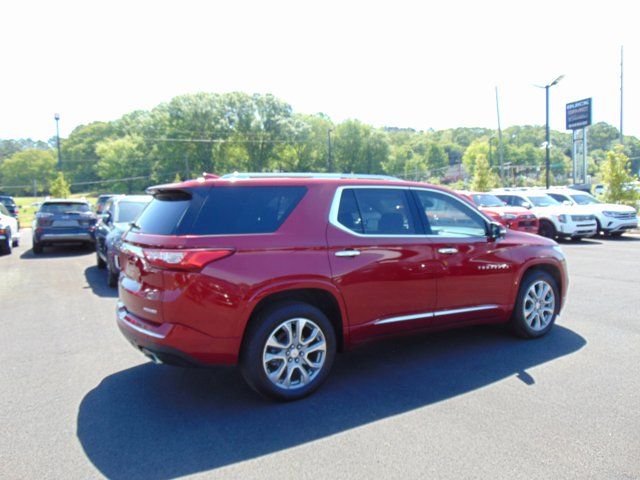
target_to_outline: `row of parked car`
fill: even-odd
[[[238,364],[247,383],[261,394],[281,400],[296,400],[312,393],[327,378],[336,353],[357,344],[381,337],[479,324],[507,324],[520,336],[537,339],[550,331],[564,303],[567,290],[566,260],[560,247],[547,237],[581,238],[602,231],[614,236],[638,225],[635,209],[602,204],[586,193],[569,190],[507,189],[490,192],[453,192],[445,188],[379,176],[292,174],[236,174],[223,177],[207,175],[200,179],[149,188],[150,196],[116,196],[100,201],[99,218],[84,201],[50,200],[43,203],[33,225],[34,254],[59,241],[81,241],[96,248],[97,266],[107,268],[109,285],[118,285],[117,325],[130,344],[156,363],[204,366]]]
[[[495,189],[490,192],[458,192],[495,220],[512,229],[535,233],[552,239],[561,238],[579,239],[594,236],[600,233],[608,236],[617,237],[630,230],[637,228],[638,224],[637,213],[634,208],[623,205],[603,203],[588,193],[564,187],[556,187],[551,189],[531,188],[515,188]]]

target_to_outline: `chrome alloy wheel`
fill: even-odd
[[[318,325],[309,319],[301,318],[293,318],[283,322],[272,331],[268,338],[263,351],[263,368],[269,379],[277,387],[289,390],[300,388],[310,383],[322,369],[325,362],[327,345],[322,331]]]
[[[531,285],[527,291],[524,301],[523,308],[524,317],[526,322],[531,329],[535,331],[542,331],[551,321],[555,313],[555,294],[553,288],[545,280],[538,280]]]

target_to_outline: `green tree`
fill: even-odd
[[[49,190],[51,195],[56,198],[68,198],[71,194],[69,185],[64,176],[63,172],[58,172],[54,180],[50,182]]]
[[[492,171],[486,156],[482,154],[478,154],[474,162],[474,173],[471,188],[474,191],[484,192],[488,191],[492,188],[494,188],[499,184],[495,174]]]
[[[146,154],[144,143],[141,137],[137,135],[130,135],[122,138],[106,140],[97,144],[96,153],[100,159],[97,165],[97,170],[100,178],[111,181],[109,189],[115,192],[122,192],[131,193],[142,190],[151,183],[149,179],[151,172],[151,161]]]
[[[387,161],[389,154],[389,143],[385,133],[370,126],[355,120],[347,120],[336,127],[335,132],[334,151],[336,170],[345,173],[354,173],[377,174],[383,172],[382,165]]]
[[[49,182],[54,178],[55,174],[56,159],[52,150],[38,150],[30,149],[17,152],[3,162],[0,166],[0,175],[4,186],[22,186],[18,189],[14,189],[14,191],[27,194],[34,192],[34,180],[36,193],[41,193],[48,189]]]
[[[629,163],[629,158],[624,154],[622,146],[616,146],[614,150],[607,152],[607,157],[601,167],[601,174],[606,190],[604,196],[605,201],[611,203],[620,203],[629,205],[635,207],[638,199],[638,194],[636,190],[627,186],[634,180],[630,172]]]

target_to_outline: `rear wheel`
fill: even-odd
[[[544,271],[535,271],[525,275],[520,287],[516,304],[512,317],[511,324],[516,334],[526,338],[536,338],[545,335],[552,327],[558,314],[560,303],[559,289],[554,278]]]
[[[8,228],[5,233],[6,239],[1,241],[0,244],[0,255],[8,255],[12,253],[13,242],[11,234],[11,232]]]
[[[107,263],[107,282],[108,286],[114,288],[117,286],[119,277],[119,273],[115,271],[113,271],[111,265]]]
[[[280,400],[296,400],[311,394],[326,380],[334,360],[336,349],[336,337],[331,321],[318,309],[302,302],[285,302],[273,306],[260,313],[253,321],[247,333],[241,354],[240,365],[243,376],[251,387],[258,392],[268,397]]]
[[[32,250],[35,255],[41,254],[43,251],[43,247],[41,243],[34,240],[33,239],[32,246]]]
[[[101,269],[105,269],[107,265],[106,264],[106,263],[96,251],[96,264],[97,268]]]
[[[539,227],[539,235],[543,236],[548,238],[555,239],[556,235],[557,235],[555,227],[550,221],[546,220],[540,220]]]

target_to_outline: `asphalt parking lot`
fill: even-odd
[[[538,341],[519,340],[496,328],[476,328],[376,343],[339,356],[331,378],[317,394],[298,403],[278,404],[262,400],[248,388],[235,369],[193,370],[153,365],[129,346],[117,329],[114,318],[115,291],[106,286],[105,273],[95,267],[95,255],[85,250],[63,247],[34,258],[30,250],[29,231],[23,231],[22,244],[11,256],[0,257],[2,330],[0,337],[0,478],[129,479],[161,479],[185,476],[225,478],[540,478],[640,479],[640,236],[562,243],[568,258],[571,284],[568,303],[553,333]]]

